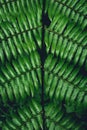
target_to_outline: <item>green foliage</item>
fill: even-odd
[[[50,104],[46,106],[46,119],[47,125],[49,128],[49,130],[64,130],[68,129],[73,130],[74,129],[75,130],[84,129],[83,127],[83,125],[84,127],[83,122],[79,121],[75,115],[71,114],[66,114],[66,112],[64,108],[63,108],[61,104],[56,104],[48,103]]]
[[[0,0],[0,129],[3,130],[86,130],[87,128],[86,121],[87,123],[87,29],[87,0],[24,0]],[[48,26],[45,21],[44,23],[43,19],[50,21]]]
[[[17,109],[15,112],[10,111],[8,112],[9,116],[7,117],[5,121],[2,122],[2,130],[6,130],[4,129],[8,130],[10,129],[15,130],[19,129],[24,130],[30,129],[31,130],[36,129],[40,130],[38,129],[42,128],[42,123],[41,112],[41,108],[40,104],[38,104],[35,100],[34,98],[33,100],[32,100],[23,106],[18,108]]]

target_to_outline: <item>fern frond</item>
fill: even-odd
[[[87,52],[87,30],[86,32],[87,24],[87,0],[0,0],[0,129],[3,130],[86,130],[87,128],[86,122],[87,116]]]
[[[18,60],[14,60],[13,59],[12,64],[6,63],[6,64],[5,68],[4,66],[1,67],[1,71],[2,75],[0,75],[1,84],[0,87],[1,85],[0,91],[1,89],[0,93],[2,101],[5,103],[6,103],[8,98],[10,101],[14,101],[15,98],[18,102],[20,99],[20,95],[22,98],[22,100],[26,98],[25,97],[28,95],[29,97],[30,95],[34,96],[35,89],[38,90],[40,85],[41,85],[41,67],[40,58],[37,52],[33,52],[29,55],[31,56],[26,55],[20,56],[19,55]]]
[[[55,58],[51,53],[47,58],[45,62],[44,68],[45,74],[44,83],[45,81],[45,91],[47,95],[49,95],[50,98],[55,99],[59,102],[63,102],[67,105],[70,104],[68,105],[74,106],[73,111],[78,111],[79,108],[79,111],[81,106],[81,112],[82,110],[82,109],[86,109],[87,105],[87,100],[86,102],[87,96],[87,90],[86,86],[87,82],[87,77],[83,75],[80,71],[80,67],[76,68],[76,66],[69,63],[66,63],[66,61],[59,59]],[[83,105],[83,108],[82,107]]]
[[[40,104],[38,103],[33,99],[29,102],[29,103],[24,106],[17,108],[18,109],[14,112],[15,111],[10,111],[9,113],[9,117],[4,117],[6,118],[2,123],[2,130],[6,130],[10,129],[13,130],[17,130],[21,129],[22,130],[22,129],[26,130],[29,129],[34,130],[32,129],[38,130],[42,128],[42,124],[41,113],[42,113]]]
[[[73,21],[77,23],[78,21],[79,26],[80,24],[83,30],[87,25],[87,15],[86,17],[87,13],[87,11],[86,7],[87,9],[86,0],[79,0],[75,1],[73,0],[67,1],[67,0],[65,1],[61,0],[63,1],[59,0],[53,0],[49,1],[51,0],[46,0],[46,7],[45,11],[48,12],[49,16],[51,20],[54,18],[56,14],[60,13],[64,15],[68,18],[73,20]],[[50,7],[49,5],[50,2]],[[52,12],[51,10],[52,8]]]
[[[85,63],[85,69],[87,69],[86,63],[87,61],[87,50],[86,46],[87,46],[86,40],[87,38],[87,34],[85,30],[81,30],[79,26],[76,25],[72,22],[66,23],[66,17],[64,21],[64,16],[62,19],[62,17],[59,13],[59,18],[58,15],[54,17],[54,18],[53,22],[52,20],[53,26],[52,23],[48,29],[44,29],[46,30],[45,41],[47,52],[47,53],[51,52],[53,54],[57,54],[55,55],[62,57],[60,58],[65,59],[69,62],[73,61],[73,64],[78,64],[79,66],[83,66]],[[62,20],[63,18],[63,22]]]
[[[78,119],[77,117],[72,114],[67,114],[63,107],[61,106],[63,105],[54,104],[56,103],[52,104],[54,103],[48,103],[50,104],[45,107],[46,115],[46,121],[48,129],[49,130],[74,130],[72,129],[77,130],[81,130],[79,129],[85,130],[84,125],[84,123],[79,120]]]

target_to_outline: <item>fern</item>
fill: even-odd
[[[73,116],[73,114],[66,114],[66,112],[62,106],[62,105],[55,104],[49,103],[50,104],[46,106],[46,116],[47,120],[46,118],[47,125],[49,128],[49,130],[53,129],[58,130],[63,129],[61,130],[72,129],[72,130],[75,129],[76,130],[83,129],[83,125],[84,123],[79,121],[76,117],[77,116]]]
[[[87,118],[87,30],[87,0],[23,0],[1,0],[0,3],[0,129],[3,130],[86,130],[87,128],[86,122]]]
[[[32,101],[24,106],[20,107],[16,110],[13,112],[14,111],[10,111],[8,112],[9,116],[5,118],[7,119],[5,121],[4,120],[2,124],[3,126],[3,130],[6,129],[16,129],[14,130],[19,129],[32,129],[30,130],[35,129],[43,128],[42,127],[42,123],[41,112],[42,114],[41,110],[41,106],[34,100],[36,99],[32,100],[30,100]]]

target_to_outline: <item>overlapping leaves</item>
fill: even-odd
[[[47,23],[42,20],[43,0],[15,0],[11,1],[7,0],[1,0],[0,3],[0,128],[3,130],[43,130],[43,127],[47,130],[84,130],[87,128],[85,123],[87,108],[87,30],[86,32],[87,24],[87,4],[86,0],[46,0],[45,3],[44,17],[46,13],[49,21],[50,21],[50,25],[43,28],[43,23],[41,22]],[[45,52],[43,56],[45,58],[44,65],[42,64],[42,60],[41,51]],[[44,95],[42,95],[42,86],[43,84],[44,90]],[[43,125],[43,115],[45,120],[45,128]],[[44,29],[44,39],[42,33],[42,29]],[[44,78],[42,72],[44,69]],[[44,83],[42,84],[42,79],[44,79]],[[44,96],[44,102],[41,101]],[[43,38],[44,40],[44,49],[43,46]]]

